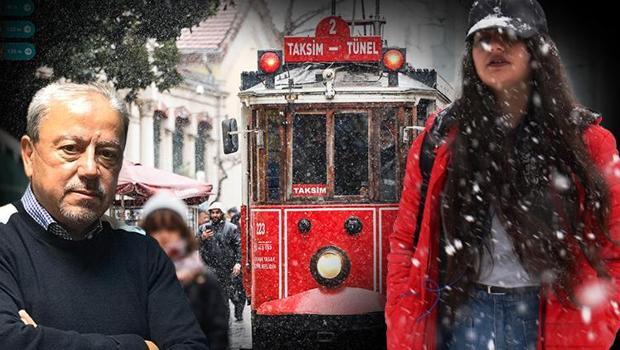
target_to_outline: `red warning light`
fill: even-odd
[[[393,71],[397,71],[403,68],[405,60],[403,53],[399,50],[395,49],[389,49],[384,53],[383,58],[383,64],[388,70]]]
[[[260,69],[263,73],[272,74],[278,71],[281,65],[281,58],[277,53],[270,51],[264,53],[260,56],[258,64]]]

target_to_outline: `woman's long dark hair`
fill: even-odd
[[[475,69],[472,54],[472,42],[468,41],[462,65],[462,96],[450,107],[458,133],[450,145],[451,156],[442,200],[441,213],[444,234],[442,247],[448,246],[462,249],[450,249],[446,257],[446,270],[444,281],[452,286],[443,299],[453,310],[468,298],[468,292],[480,277],[482,251],[491,249],[485,237],[489,234],[490,203],[494,203],[500,218],[514,244],[514,249],[526,271],[552,286],[557,295],[565,302],[574,302],[574,273],[578,255],[583,253],[590,264],[601,277],[610,277],[599,257],[600,243],[611,241],[606,224],[609,211],[609,194],[606,182],[591,160],[582,138],[583,121],[592,114],[578,106],[569,86],[556,46],[547,35],[538,35],[525,41],[531,56],[532,78],[532,94],[527,115],[516,130],[510,130],[498,118],[501,112],[493,93],[479,78]],[[589,226],[593,232],[585,232],[584,216],[577,214],[584,211],[593,219]],[[585,196],[581,201],[575,183],[581,187]],[[553,198],[561,200],[563,210],[555,210],[557,202]],[[550,190],[558,195],[549,197]]]

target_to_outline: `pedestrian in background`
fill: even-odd
[[[235,225],[239,229],[241,215],[237,207],[230,207],[232,208],[228,209],[227,214],[229,221]]]
[[[170,193],[164,191],[160,191],[149,199],[143,207],[142,218],[140,225],[148,235],[154,238],[174,263],[177,277],[184,289],[188,298],[192,309],[209,343],[210,349],[217,350],[225,350],[229,348],[228,303],[214,273],[206,269],[198,254],[196,241],[186,222],[188,210],[184,202]]]
[[[198,207],[198,226],[202,225],[209,221],[210,219],[208,211],[208,206],[210,205],[206,202],[202,202]]]
[[[234,314],[236,321],[240,322],[243,321],[243,311],[245,307],[246,303],[246,295],[243,283],[243,275],[242,271],[237,275],[232,277],[230,294],[231,300],[234,306]],[[227,212],[228,217],[231,223],[237,226],[237,234],[241,235],[240,234],[240,213],[236,207],[231,207]]]
[[[200,226],[198,230],[198,238],[200,245],[200,255],[204,263],[216,274],[221,287],[224,291],[227,305],[230,297],[232,278],[238,276],[241,271],[241,261],[240,238],[238,230],[236,226],[225,219],[225,208],[221,202],[212,202],[208,209],[210,221]]]

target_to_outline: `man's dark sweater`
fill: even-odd
[[[198,325],[176,276],[174,266],[153,238],[114,229],[107,223],[103,222],[103,231],[90,240],[74,241],[64,240],[47,232],[24,211],[21,201],[0,208],[0,349],[32,350],[39,349],[68,350],[107,349],[147,349],[144,339],[153,341],[162,349],[208,349],[206,338]],[[19,309],[25,309],[37,324],[36,328],[22,323],[18,314]]]

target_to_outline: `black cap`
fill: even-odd
[[[469,29],[466,38],[467,40],[476,32],[483,29],[494,28],[505,28],[509,33],[513,32],[517,37],[525,39],[531,37],[536,34],[542,34],[548,32],[546,17],[541,5],[535,0],[475,0],[469,13]]]
[[[239,209],[238,211],[237,207],[231,207],[228,211],[228,213],[237,214],[239,213]]]

